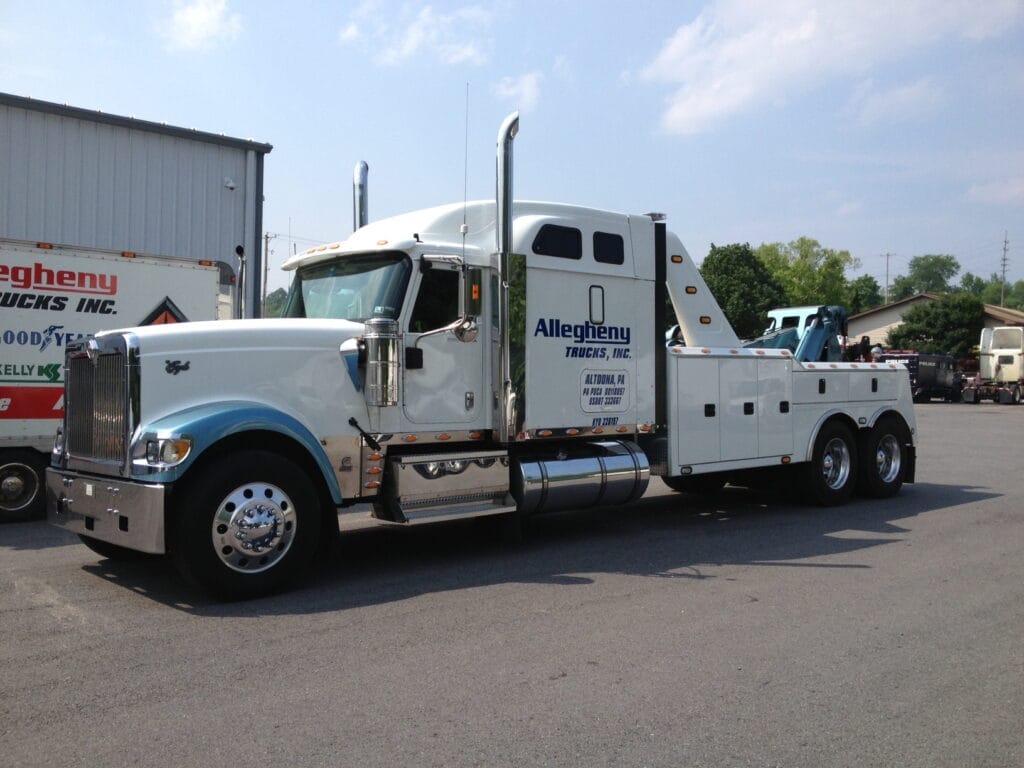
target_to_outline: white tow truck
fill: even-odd
[[[511,157],[519,115],[509,115],[498,134],[498,200],[431,208],[361,226],[346,240],[295,256],[284,266],[296,272],[284,319],[125,329],[107,332],[70,350],[66,362],[66,411],[48,475],[49,521],[76,533],[97,553],[114,558],[141,552],[170,554],[184,577],[225,598],[250,597],[278,588],[310,561],[321,542],[337,533],[338,510],[369,501],[380,522],[403,526],[493,514],[513,531],[526,516],[559,509],[630,504],[642,496],[653,473],[677,490],[710,489],[756,476],[802,485],[810,501],[828,505],[843,503],[855,492],[885,498],[915,478],[914,413],[905,369],[889,364],[799,362],[788,349],[744,349],[682,244],[657,214],[627,215],[559,204],[512,201]],[[670,297],[687,344],[665,344],[664,291]]]
[[[45,472],[54,435],[63,417],[65,350],[70,343],[111,327],[216,319],[221,313],[221,266],[207,261],[165,258],[128,252],[0,238],[0,522],[24,520],[45,515]]]

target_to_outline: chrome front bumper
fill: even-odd
[[[141,552],[159,554],[166,553],[164,516],[165,500],[165,486],[161,484],[145,484],[118,478],[92,476],[70,471],[48,468],[46,472],[48,521],[52,524],[78,534]]]

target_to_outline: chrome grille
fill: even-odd
[[[121,462],[125,461],[127,432],[126,417],[128,408],[127,395],[127,370],[124,354],[118,352],[99,355],[95,365],[85,355],[68,358],[65,405],[67,430],[66,439],[69,452],[72,457]]]

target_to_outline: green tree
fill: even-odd
[[[782,287],[773,277],[762,261],[757,258],[748,243],[719,246],[712,244],[708,255],[701,264],[700,271],[711,292],[721,307],[737,335],[743,338],[751,338],[760,335],[767,323],[766,312],[773,308],[786,305],[786,294]]]
[[[283,311],[287,297],[287,291],[283,288],[278,288],[268,294],[266,300],[264,311],[264,316],[269,318],[280,317]]]
[[[961,268],[957,259],[950,255],[932,255],[914,256],[909,262],[907,275],[896,277],[890,294],[891,300],[898,300],[924,292],[937,293],[949,293],[952,289],[952,281]]]
[[[914,349],[924,352],[939,353],[949,353],[958,358],[968,356],[970,348],[976,344],[984,323],[983,305],[978,297],[963,292],[944,297],[938,301],[922,303],[910,308],[903,317],[903,323],[889,331],[886,343],[889,348]]]
[[[985,279],[974,275],[970,272],[966,272],[961,278],[960,283],[960,290],[969,294],[980,297],[988,284]]]
[[[847,269],[860,267],[860,262],[847,251],[839,251],[822,247],[818,241],[804,236],[787,244],[778,243],[762,244],[755,253],[786,292],[786,305],[842,304],[849,298],[845,273]]]
[[[876,279],[869,275],[863,275],[848,283],[844,304],[851,315],[879,306],[883,303],[880,287]]]

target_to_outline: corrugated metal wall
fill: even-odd
[[[168,129],[168,134],[145,129],[146,123],[115,118],[130,125],[111,124],[109,117],[96,120],[0,103],[0,237],[130,251],[192,259],[207,259],[228,263],[237,274],[240,265],[234,249],[243,244],[252,268],[258,260],[262,205],[262,158],[254,149],[189,138],[183,129]]]

